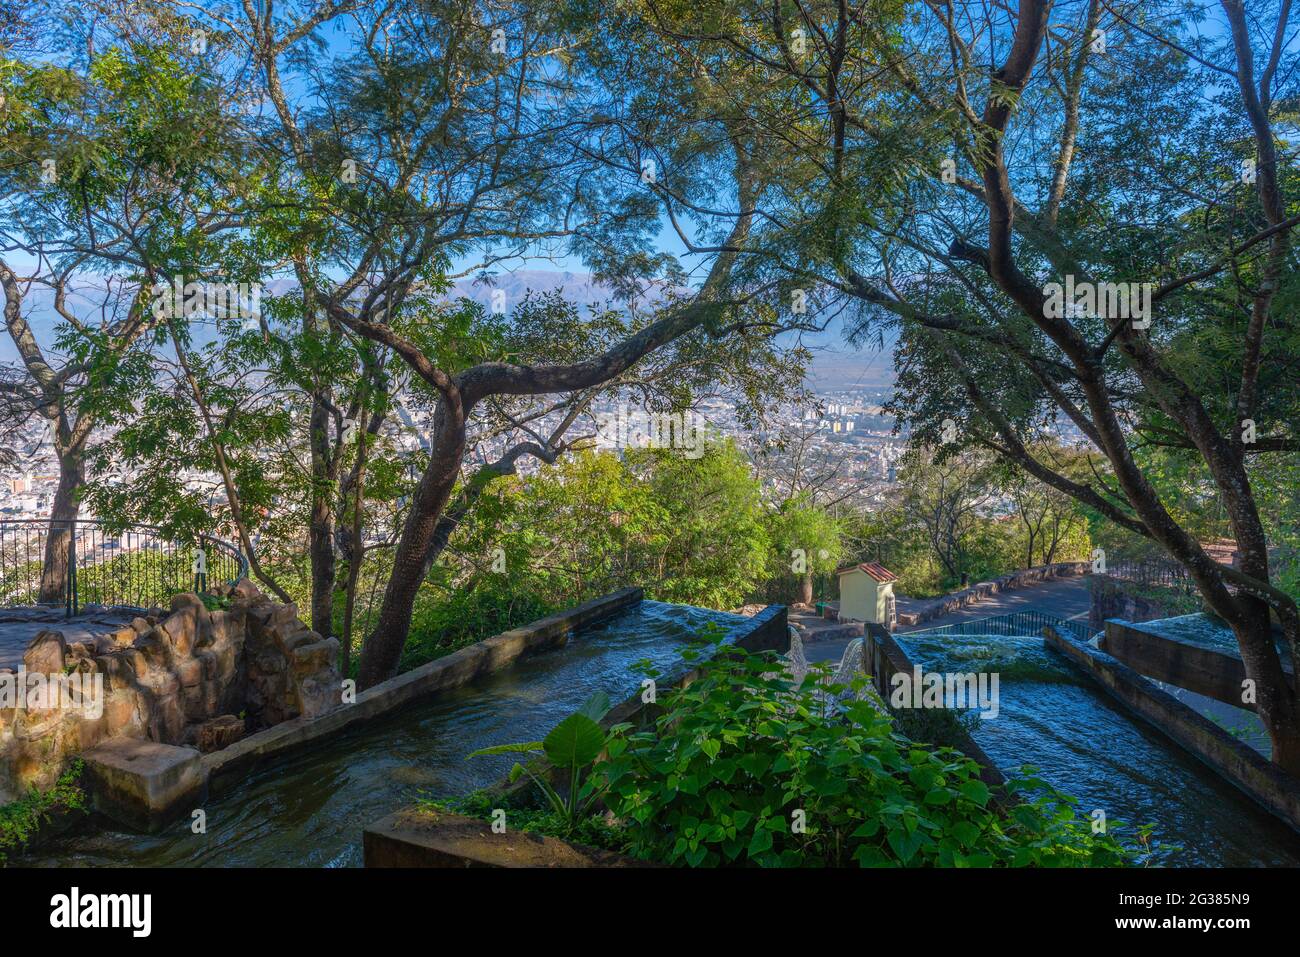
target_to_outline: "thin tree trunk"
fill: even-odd
[[[349,533],[345,536],[344,557],[347,565],[341,656],[341,672],[345,677],[350,673],[356,593],[365,552],[363,541],[364,495],[369,432],[363,432],[359,438],[357,457],[349,483],[352,496],[352,509]]]
[[[173,334],[173,342],[178,360],[202,417],[216,457],[231,511],[231,516],[236,528],[250,568],[256,578],[268,586],[282,602],[289,603],[293,600],[262,567],[251,541],[244,518],[240,498],[225,453],[224,445],[220,440],[213,423],[209,407],[179,343]]]
[[[57,604],[67,600],[68,564],[73,522],[79,515],[79,494],[85,478],[84,440],[77,440],[70,446],[59,450],[59,480],[50,513],[38,600],[42,604]]]
[[[312,462],[311,505],[308,533],[308,547],[311,575],[311,629],[324,637],[329,637],[333,630],[333,595],[336,582],[336,566],[334,546],[335,518],[332,503],[334,472],[329,438],[330,412],[321,395],[313,393],[310,426],[310,438]]]

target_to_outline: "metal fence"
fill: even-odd
[[[1066,619],[1046,613],[1035,611],[1026,611],[970,620],[954,624],[904,633],[901,637],[907,638],[918,635],[990,635],[1010,637],[1041,637],[1043,629],[1050,626],[1060,634],[1067,635],[1081,641],[1087,641],[1092,635],[1086,622]]]
[[[205,534],[193,542],[179,542],[150,526],[130,526],[122,530],[112,529],[97,520],[0,520],[0,607],[62,606],[70,617],[93,605],[146,609],[165,605],[172,595],[185,591],[205,592],[212,585],[237,582],[247,571],[247,559],[236,546]]]
[[[1123,561],[1107,565],[1105,571],[1097,573],[1105,577],[1136,584],[1140,586],[1167,588],[1189,594],[1196,592],[1196,584],[1184,566],[1173,562],[1153,560],[1144,561]]]

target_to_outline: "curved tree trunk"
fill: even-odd
[[[435,430],[436,440],[429,462],[414,495],[394,556],[394,562],[375,627],[363,646],[358,672],[358,687],[364,689],[385,680],[396,673],[411,621],[415,599],[438,549],[437,531],[458,476],[466,445],[465,414],[462,406],[450,404],[445,400],[439,403]]]

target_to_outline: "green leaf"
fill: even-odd
[[[606,693],[598,691],[591,695],[583,704],[576,713],[587,717],[594,721],[598,722],[603,719],[610,709],[610,699]]]
[[[902,863],[906,864],[913,858],[924,841],[924,835],[919,832],[908,833],[904,829],[896,828],[890,830],[887,835],[887,842],[895,852]]]
[[[545,754],[552,764],[562,768],[582,767],[594,761],[604,747],[605,733],[598,723],[586,715],[578,713],[569,716],[548,734],[542,743]]]
[[[951,829],[953,836],[965,846],[972,846],[978,839],[980,832],[979,828],[970,822],[966,821],[957,821],[952,825]]]
[[[958,787],[963,796],[982,807],[986,805],[989,799],[989,789],[982,781],[976,780],[971,780],[963,783]]]
[[[530,742],[524,743],[506,744],[480,749],[470,753],[467,757],[487,756],[514,753],[529,753],[542,751],[544,742]]]

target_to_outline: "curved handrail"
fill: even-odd
[[[986,617],[967,619],[946,625],[917,629],[900,635],[903,639],[937,635],[990,635],[1004,637],[1041,637],[1043,627],[1053,627],[1059,631],[1066,632],[1080,641],[1086,641],[1092,634],[1086,623],[1035,610],[1027,610]]]
[[[205,592],[211,580],[233,584],[248,573],[248,559],[236,545],[206,533],[189,542],[171,537],[155,525],[114,526],[94,518],[68,520],[34,519],[0,519],[0,607],[64,606],[70,617],[92,603],[130,609],[147,609],[164,603],[169,596],[181,591]]]

